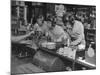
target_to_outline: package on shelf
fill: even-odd
[[[64,56],[69,56],[70,50],[71,52],[71,48],[68,47],[64,47]]]
[[[72,50],[71,50],[68,56],[73,59],[75,59],[76,53],[76,49]]]
[[[78,49],[74,49],[70,47],[63,47],[65,48],[60,48],[57,53],[61,55],[66,56],[70,58],[75,59],[76,51]]]

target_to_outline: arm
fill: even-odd
[[[78,37],[77,40],[76,40],[72,42],[71,41],[71,45],[75,45],[79,44],[82,40],[83,36],[81,34],[76,37]]]
[[[11,36],[11,41],[14,42],[18,42],[23,39],[29,36],[33,33],[35,32],[33,31],[31,32],[27,33],[29,34],[18,36]]]

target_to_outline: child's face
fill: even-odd
[[[37,23],[41,26],[43,22],[43,18],[42,20],[41,18],[37,20]]]
[[[66,31],[70,33],[72,31],[72,27],[70,23],[66,23]]]
[[[49,24],[47,24],[50,29],[52,26],[52,22],[50,21],[46,22]]]

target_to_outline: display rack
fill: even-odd
[[[27,7],[24,2],[16,1],[12,1],[12,5],[11,6],[12,10],[11,14],[13,15],[11,16],[17,18],[16,20],[17,22],[17,24],[20,28],[20,25],[26,25],[27,23]],[[12,23],[14,19],[12,17],[12,21]]]
[[[12,14],[11,19],[11,25],[12,29],[11,27],[12,33],[12,35],[17,35],[18,33],[18,29],[20,29],[20,27],[27,25],[27,5],[26,7],[25,2],[21,1],[10,1],[12,2],[11,9],[12,9],[11,16]]]

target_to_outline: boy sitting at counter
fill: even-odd
[[[61,42],[69,37],[67,35],[66,33],[62,27],[55,23],[54,24],[54,19],[53,21],[49,19],[47,21],[47,25],[48,29],[46,33],[47,34],[45,35],[50,37],[52,42]]]

